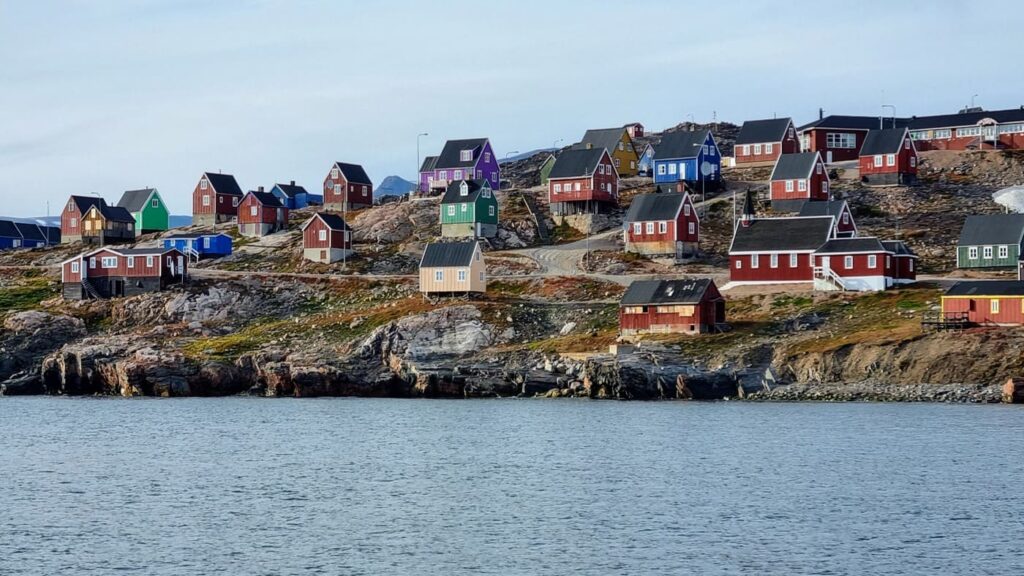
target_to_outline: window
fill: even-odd
[[[890,166],[895,166],[896,163],[895,158],[896,158],[895,154],[888,154],[886,158],[886,165],[892,167]]]
[[[981,127],[966,127],[964,128],[958,128],[956,132],[958,137],[962,137],[977,136],[981,135],[982,131]]]
[[[463,203],[459,206],[461,206],[461,211],[462,213],[466,213],[468,210],[468,205],[467,203]]]
[[[821,164],[819,163],[817,164],[816,165],[816,174],[821,175],[823,170],[823,168]]]
[[[467,161],[472,161],[473,157],[473,150],[460,150],[460,161],[466,162]]]
[[[642,224],[638,222],[633,224],[633,230],[635,235],[640,235],[642,232]]]
[[[561,184],[557,183],[556,182],[553,186],[553,191],[557,193],[560,192],[561,192]]]
[[[762,152],[762,145],[760,144],[754,144],[753,149],[754,155],[760,155]]]
[[[341,195],[342,192],[340,184],[335,184],[333,187],[333,191],[335,195]]]
[[[1008,257],[1008,246],[1004,245],[998,247],[998,257],[1004,259]]]
[[[770,268],[778,268],[778,255],[774,253],[770,255]]]
[[[911,169],[912,168],[916,168],[917,160],[916,156],[911,155],[910,160],[909,160]]]
[[[983,247],[983,258],[986,259],[991,259],[993,256],[993,248],[990,246],[987,246]]]
[[[322,229],[318,231],[318,240],[322,242],[326,241],[327,239],[327,231]]]
[[[845,256],[844,259],[844,268],[847,269],[852,269],[853,267],[853,256]]]
[[[741,154],[744,155],[748,155],[750,154],[749,145],[743,145],[741,148]]]
[[[885,265],[887,269],[891,267],[891,256],[887,255],[886,254]]]
[[[663,221],[662,221],[658,223],[658,232],[661,234],[667,233],[667,222]]]
[[[844,225],[849,224],[849,217],[850,217],[849,213],[844,211],[841,218],[842,222]]]
[[[709,150],[707,145],[703,145],[702,148],[702,152],[704,155],[708,155]]]
[[[469,192],[468,182],[464,181],[460,184],[460,195],[463,196],[468,196]]]
[[[758,268],[759,264],[759,256],[758,254],[754,254],[750,256],[751,268]]]
[[[994,314],[998,314],[1000,311],[1000,299],[992,299],[990,302],[990,313]]]
[[[365,198],[368,194],[368,186],[364,186],[366,185],[362,186],[362,194]]]
[[[805,179],[802,179],[798,180],[798,190],[802,192],[808,191],[807,190],[807,180]]]
[[[73,201],[69,201],[67,208],[68,213],[69,212],[73,212],[74,210],[74,203]]]
[[[442,270],[438,270],[436,271],[435,272],[435,281],[438,282],[443,281],[443,272]]]
[[[237,197],[233,197],[232,200],[232,205],[233,207],[237,207],[239,203],[239,198]]]
[[[968,258],[972,260],[976,260],[978,257],[978,248],[976,247],[970,247],[968,250]]]
[[[844,133],[826,133],[826,148],[843,149],[856,149],[856,137],[854,134]]]
[[[455,206],[453,205],[449,205],[448,208],[448,215],[450,216],[454,216],[455,214]]]
[[[159,207],[159,203],[158,199],[155,198],[151,200],[151,207],[155,208]]]
[[[154,257],[152,256],[147,256],[146,259],[146,267],[151,269],[154,265]]]
[[[686,203],[688,204],[684,204],[684,215],[686,216],[690,216],[691,210],[690,204]]]
[[[258,214],[258,207],[256,206],[251,206],[250,209],[250,215],[253,216],[257,216]]]
[[[737,259],[735,263],[736,263],[736,269],[742,269],[742,261],[738,259]]]
[[[462,170],[455,170],[453,174],[453,179],[458,180],[462,179],[463,175],[463,174]]]
[[[576,182],[574,185],[574,190],[576,191],[580,191],[581,189],[581,184],[580,182]]]
[[[785,191],[788,192],[792,192],[794,189],[794,185],[793,180],[786,180],[785,183]]]
[[[70,225],[73,228],[77,227],[77,218],[71,218]]]
[[[875,155],[873,159],[873,163],[874,167],[881,167],[883,164],[883,159],[881,155]]]
[[[460,282],[465,282],[466,280],[466,271],[465,269],[461,269],[457,271],[457,281]]]
[[[78,273],[79,271],[79,262],[77,261],[73,261],[70,268],[72,273]]]
[[[132,256],[128,256],[127,259],[127,268],[134,268],[134,257]]]
[[[89,268],[94,269],[96,268],[96,259],[93,255],[93,257],[90,257],[89,264]]]
[[[489,163],[490,161],[490,156],[491,156],[489,152],[485,152],[484,155],[484,161],[485,163]]]
[[[488,212],[491,217],[495,216],[495,207],[493,206],[489,206],[489,208]]]
[[[204,191],[208,189],[208,182],[205,178],[200,180],[200,190],[204,190]]]
[[[767,143],[765,146],[765,150],[766,154],[772,154],[773,152],[773,143]]]
[[[604,175],[604,166],[605,165],[601,164],[598,167],[598,174],[603,175]]]
[[[935,130],[933,134],[933,138],[937,139],[944,138],[951,138],[952,134],[952,129],[938,129],[940,130]]]
[[[624,149],[624,144],[621,140],[618,144],[618,149],[619,151],[623,151]]]
[[[877,256],[875,255],[868,255],[867,260],[867,264],[868,268],[873,269],[877,267]]]
[[[497,172],[493,172],[491,175],[491,181],[495,183],[497,183],[498,179],[498,174]]]
[[[668,169],[670,175],[675,175],[677,172],[677,168],[676,164],[672,163],[673,164],[669,164]]]
[[[710,145],[708,149],[708,155],[711,156],[715,156],[716,154],[716,149],[714,145]]]
[[[485,278],[484,272],[482,271],[480,272],[479,273],[479,278],[480,282],[484,282]]]
[[[910,148],[910,140],[905,138],[903,143],[904,149],[909,150]]]
[[[913,273],[914,269],[914,260],[915,259],[912,258],[908,259],[908,271]]]
[[[211,238],[209,237],[204,237],[203,240],[203,247],[207,249],[211,248]]]
[[[117,257],[101,257],[101,268],[108,269],[117,268]]]
[[[658,175],[665,175],[666,171],[666,165],[664,164],[659,164],[657,170]]]
[[[205,208],[210,206],[210,196],[208,195],[203,195],[202,198],[202,204]]]
[[[794,253],[789,255],[789,266],[790,268],[794,268],[798,267],[798,254]]]
[[[654,223],[652,222],[647,222],[646,225],[646,234],[653,234],[654,232]]]
[[[689,222],[688,225],[688,233],[692,235],[693,234],[695,234],[695,223],[693,222]]]
[[[620,165],[620,160],[621,159],[617,158],[615,159],[614,160],[614,165],[617,169]]]
[[[447,178],[447,171],[445,170],[441,170],[438,175],[438,179],[442,180],[446,180]]]

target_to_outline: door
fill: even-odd
[[[833,161],[833,151],[830,150],[826,152],[826,163],[831,164]]]
[[[183,256],[178,256],[177,259],[177,266],[179,271],[183,276],[184,272],[184,269]]]
[[[327,251],[325,250],[321,250],[320,253],[320,260],[326,262],[328,258],[327,257]]]
[[[679,180],[685,180],[687,179],[686,174],[686,163],[680,163],[679,166]]]
[[[821,259],[821,268],[826,272],[830,270],[830,257],[828,256],[822,256]]]

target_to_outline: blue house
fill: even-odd
[[[719,183],[721,174],[721,155],[713,136],[709,130],[671,132],[666,134],[655,148],[654,167],[654,183],[669,183],[683,181],[694,183],[696,182]],[[707,162],[709,172],[705,175],[700,168]]]
[[[163,238],[163,248],[174,248],[185,254],[196,256],[201,259],[208,258],[215,258],[230,255],[233,247],[232,238],[226,234],[220,233],[186,233],[171,235]]]
[[[0,220],[0,249],[19,248],[23,246],[23,239],[17,227],[14,222],[7,220]]]
[[[640,175],[651,176],[653,173],[653,165],[655,154],[654,148],[651,144],[647,144],[640,155],[638,162],[638,172]]]
[[[310,194],[304,187],[297,185],[293,179],[289,184],[276,184],[270,192],[281,201],[284,206],[290,209],[297,209],[304,208],[310,205],[323,205],[323,195]]]
[[[14,224],[22,238],[22,246],[27,248],[42,247],[47,245],[45,233],[38,225],[30,223],[15,222]]]

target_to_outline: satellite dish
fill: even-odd
[[[709,176],[713,174],[714,170],[714,166],[708,161],[703,161],[700,167],[701,173],[704,176]]]

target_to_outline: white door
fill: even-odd
[[[828,256],[822,256],[821,259],[821,268],[826,271],[830,270],[830,257]]]
[[[179,273],[183,275],[184,271],[184,269],[183,256],[178,256],[177,259],[177,266]]]
[[[826,163],[832,164],[833,160],[833,152],[830,150],[826,152]]]
[[[679,166],[679,179],[682,180],[686,180],[686,164],[684,163],[680,163]]]

